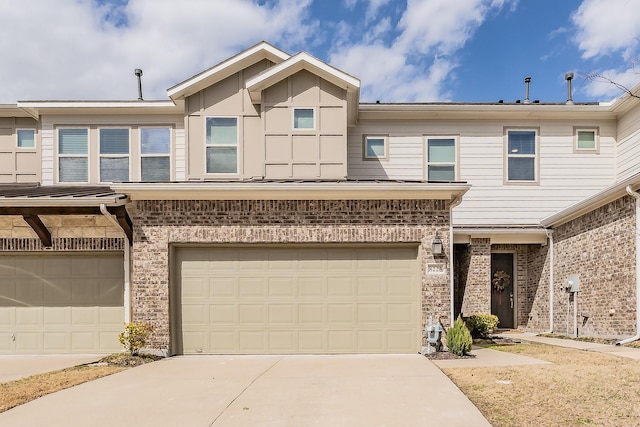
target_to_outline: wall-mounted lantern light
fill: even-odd
[[[434,239],[432,243],[432,254],[434,255],[438,255],[442,254],[443,248],[442,240],[441,239],[438,232],[436,230],[436,234]]]

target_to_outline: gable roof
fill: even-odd
[[[261,92],[267,88],[281,81],[302,70],[306,70],[347,91],[347,110],[349,123],[355,124],[357,120],[360,84],[360,80],[316,58],[305,52],[301,52],[266,70],[245,82],[245,86],[249,92],[252,102],[257,104],[261,102]]]
[[[290,55],[266,42],[262,41],[238,54],[168,89],[167,94],[173,100],[179,100],[198,92],[264,59],[267,59],[277,64],[289,58]]]

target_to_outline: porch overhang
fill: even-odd
[[[545,229],[539,226],[525,225],[520,226],[494,227],[472,226],[464,226],[458,227],[454,226],[454,244],[469,244],[472,239],[479,238],[490,239],[491,244],[538,244],[545,245],[547,242],[547,233]]]
[[[114,216],[131,244],[133,236],[132,223],[124,205],[129,201],[127,195],[114,192],[111,188],[103,186],[41,186],[37,183],[27,183],[25,184],[0,184],[0,215],[22,216],[24,220],[34,231],[45,247],[52,247],[52,239],[51,234],[39,216],[48,215],[56,216],[79,215],[102,215],[101,206],[105,207],[110,214]]]

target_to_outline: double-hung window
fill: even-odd
[[[296,130],[311,130],[315,129],[315,110],[312,108],[293,108],[293,128]]]
[[[449,182],[456,181],[456,143],[457,137],[427,137],[426,141],[427,145],[427,181],[442,181]]]
[[[507,172],[506,180],[509,182],[537,182],[537,130],[519,130],[506,130],[507,144],[506,142]]]
[[[17,148],[24,148],[28,149],[31,148],[35,148],[35,129],[17,129],[16,133],[17,137]]]
[[[364,159],[366,160],[383,159],[387,158],[387,136],[364,136]]]
[[[75,182],[84,183],[88,182],[88,145],[89,133],[87,128],[60,128],[58,131],[58,150],[57,154],[58,160],[58,182]]]
[[[152,181],[169,181],[171,176],[170,171],[171,159],[170,155],[171,143],[171,130],[167,127],[155,127],[151,128],[140,128],[140,144],[141,162],[140,166],[141,180],[147,182]]]
[[[216,174],[238,174],[238,119],[234,117],[208,117],[206,120],[206,172]]]
[[[125,182],[130,180],[129,175],[129,154],[130,150],[129,138],[130,130],[127,128],[102,128],[99,134],[100,144],[100,182]]]

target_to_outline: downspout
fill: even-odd
[[[627,338],[616,343],[616,345],[622,345],[640,339],[640,193],[633,191],[630,185],[625,188],[628,194],[635,198],[636,206],[635,217],[636,221],[635,228],[635,244],[636,266],[635,276],[636,284],[636,333],[633,337]]]
[[[550,334],[553,333],[554,327],[554,251],[553,230],[549,229],[545,230],[549,243],[549,306],[549,329],[546,333]]]
[[[124,238],[125,242],[124,249],[124,316],[124,322],[127,324],[131,322],[130,305],[130,253],[131,255],[130,242],[125,232]],[[100,204],[100,211],[107,219],[119,229],[121,228],[120,225],[117,221],[108,211],[105,204]]]
[[[462,201],[462,196],[458,196],[451,202],[450,207],[449,235],[449,247],[450,255],[449,259],[450,285],[450,326],[453,326],[455,320],[454,317],[455,308],[454,295],[454,253],[454,243],[453,216],[453,208],[459,205]]]

